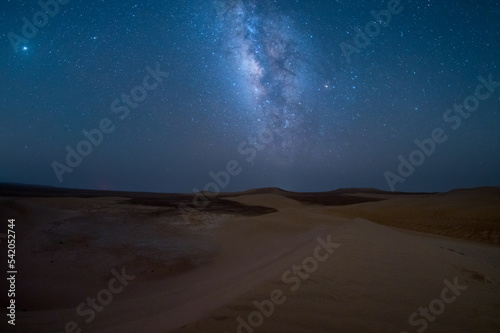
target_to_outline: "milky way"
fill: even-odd
[[[303,115],[307,110],[302,101],[302,96],[306,89],[305,85],[306,77],[312,70],[307,63],[305,50],[308,46],[304,43],[304,38],[291,18],[282,14],[270,2],[237,0],[228,2],[222,1],[217,3],[218,16],[225,28],[224,45],[230,52],[234,68],[234,75],[239,78],[239,82],[248,104],[248,109],[253,111],[254,118],[260,124],[260,128],[269,128],[274,134],[274,141],[268,147],[275,157],[279,156],[283,158],[292,159],[299,153],[304,133],[301,127]]]

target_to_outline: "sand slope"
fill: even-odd
[[[248,322],[248,316],[257,309],[253,302],[269,300],[274,290],[282,291],[284,303],[275,306],[273,313],[254,332],[416,332],[423,324],[411,326],[408,320],[411,314],[440,297],[446,281],[456,281],[467,288],[432,321],[427,320],[426,332],[500,332],[500,249],[497,245],[467,241],[466,228],[456,230],[461,239],[435,235],[453,230],[452,217],[463,216],[459,223],[475,226],[475,231],[482,236],[486,224],[497,225],[496,196],[482,189],[482,201],[475,202],[478,212],[463,204],[471,198],[471,193],[453,193],[437,196],[391,197],[387,200],[335,207],[314,205],[274,193],[248,194],[226,199],[244,204],[274,208],[277,212],[256,216],[209,212],[200,212],[207,224],[195,228],[184,223],[179,215],[166,208],[127,204],[123,198],[54,199],[40,198],[17,200],[9,214],[25,211],[19,218],[32,221],[21,232],[27,242],[19,248],[26,270],[37,276],[19,280],[21,291],[19,299],[28,310],[18,313],[18,324],[14,329],[0,322],[1,332],[62,332],[67,321],[76,321],[83,332],[238,332],[238,317]],[[136,277],[89,325],[74,312],[78,304],[107,286],[112,268],[122,268]],[[292,272],[284,279],[283,274],[314,254],[319,245],[318,237],[325,241],[329,238],[340,245],[297,285]],[[495,240],[493,232],[480,239]],[[475,215],[480,223],[466,220]],[[41,216],[37,223],[30,214]],[[434,234],[422,233],[430,229]]]

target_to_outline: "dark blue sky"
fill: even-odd
[[[65,1],[46,1],[45,12],[36,1],[3,1],[0,5],[0,181],[42,184],[67,187],[166,192],[190,192],[193,188],[202,189],[219,173],[219,188],[229,191],[271,186],[298,191],[319,191],[345,187],[373,187],[406,191],[440,191],[460,187],[500,185],[500,86],[496,86],[500,78],[500,4],[496,1],[345,1],[233,0]]]

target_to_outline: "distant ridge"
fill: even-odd
[[[442,193],[442,194],[447,195],[460,195],[467,194],[473,191],[477,193],[496,195],[500,196],[500,187],[494,187],[491,186],[487,187],[468,188],[458,189],[454,189],[450,191]]]
[[[0,196],[22,196],[45,197],[101,197],[160,198],[167,198],[171,196],[177,196],[192,197],[194,193],[169,193],[147,192],[119,191],[64,188],[51,186],[27,184],[5,182],[0,184]],[[321,192],[294,192],[275,187],[265,187],[236,192],[227,192],[219,193],[216,197],[230,197],[244,195],[267,194],[279,195],[291,198],[301,197],[304,198],[310,197],[323,198],[331,196],[336,196],[362,194],[387,195],[411,195],[434,194],[442,194],[457,195],[471,191],[481,191],[487,193],[498,194],[500,191],[500,187],[484,187],[456,189],[446,192],[393,192],[381,190],[374,188],[342,188],[334,190]]]
[[[236,195],[234,194],[241,195],[264,194],[270,194],[283,195],[287,194],[296,193],[296,192],[287,191],[280,188],[274,187],[267,187],[263,188],[259,188],[247,190],[239,192],[232,192],[222,193],[221,195],[225,196]]]
[[[420,194],[434,194],[438,192],[393,192],[381,190],[374,188],[342,188],[334,190],[329,191],[317,192],[298,192],[288,191],[280,188],[274,187],[267,187],[263,188],[252,189],[240,192],[231,192],[220,194],[225,196],[238,194],[237,195],[264,194],[272,194],[281,195],[285,196],[293,194],[318,194],[322,195],[327,194],[357,194],[361,193],[366,194],[381,194],[388,195],[401,194],[405,195]]]
[[[179,196],[179,194],[166,194],[158,193],[138,192],[116,191],[82,189],[62,188],[50,186],[13,183],[0,183],[0,196],[49,197],[107,197],[164,197],[167,195],[174,195]]]

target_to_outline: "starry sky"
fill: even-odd
[[[408,191],[443,191],[461,187],[500,186],[500,84],[500,6],[498,1],[452,1],[234,0],[147,0],[143,1],[119,0],[42,0],[44,9],[35,1],[6,1],[0,3],[0,182],[16,182],[77,188],[188,193],[218,179],[219,190],[234,191],[260,187],[278,187],[294,191],[325,191],[343,187],[374,187],[385,190]]]

